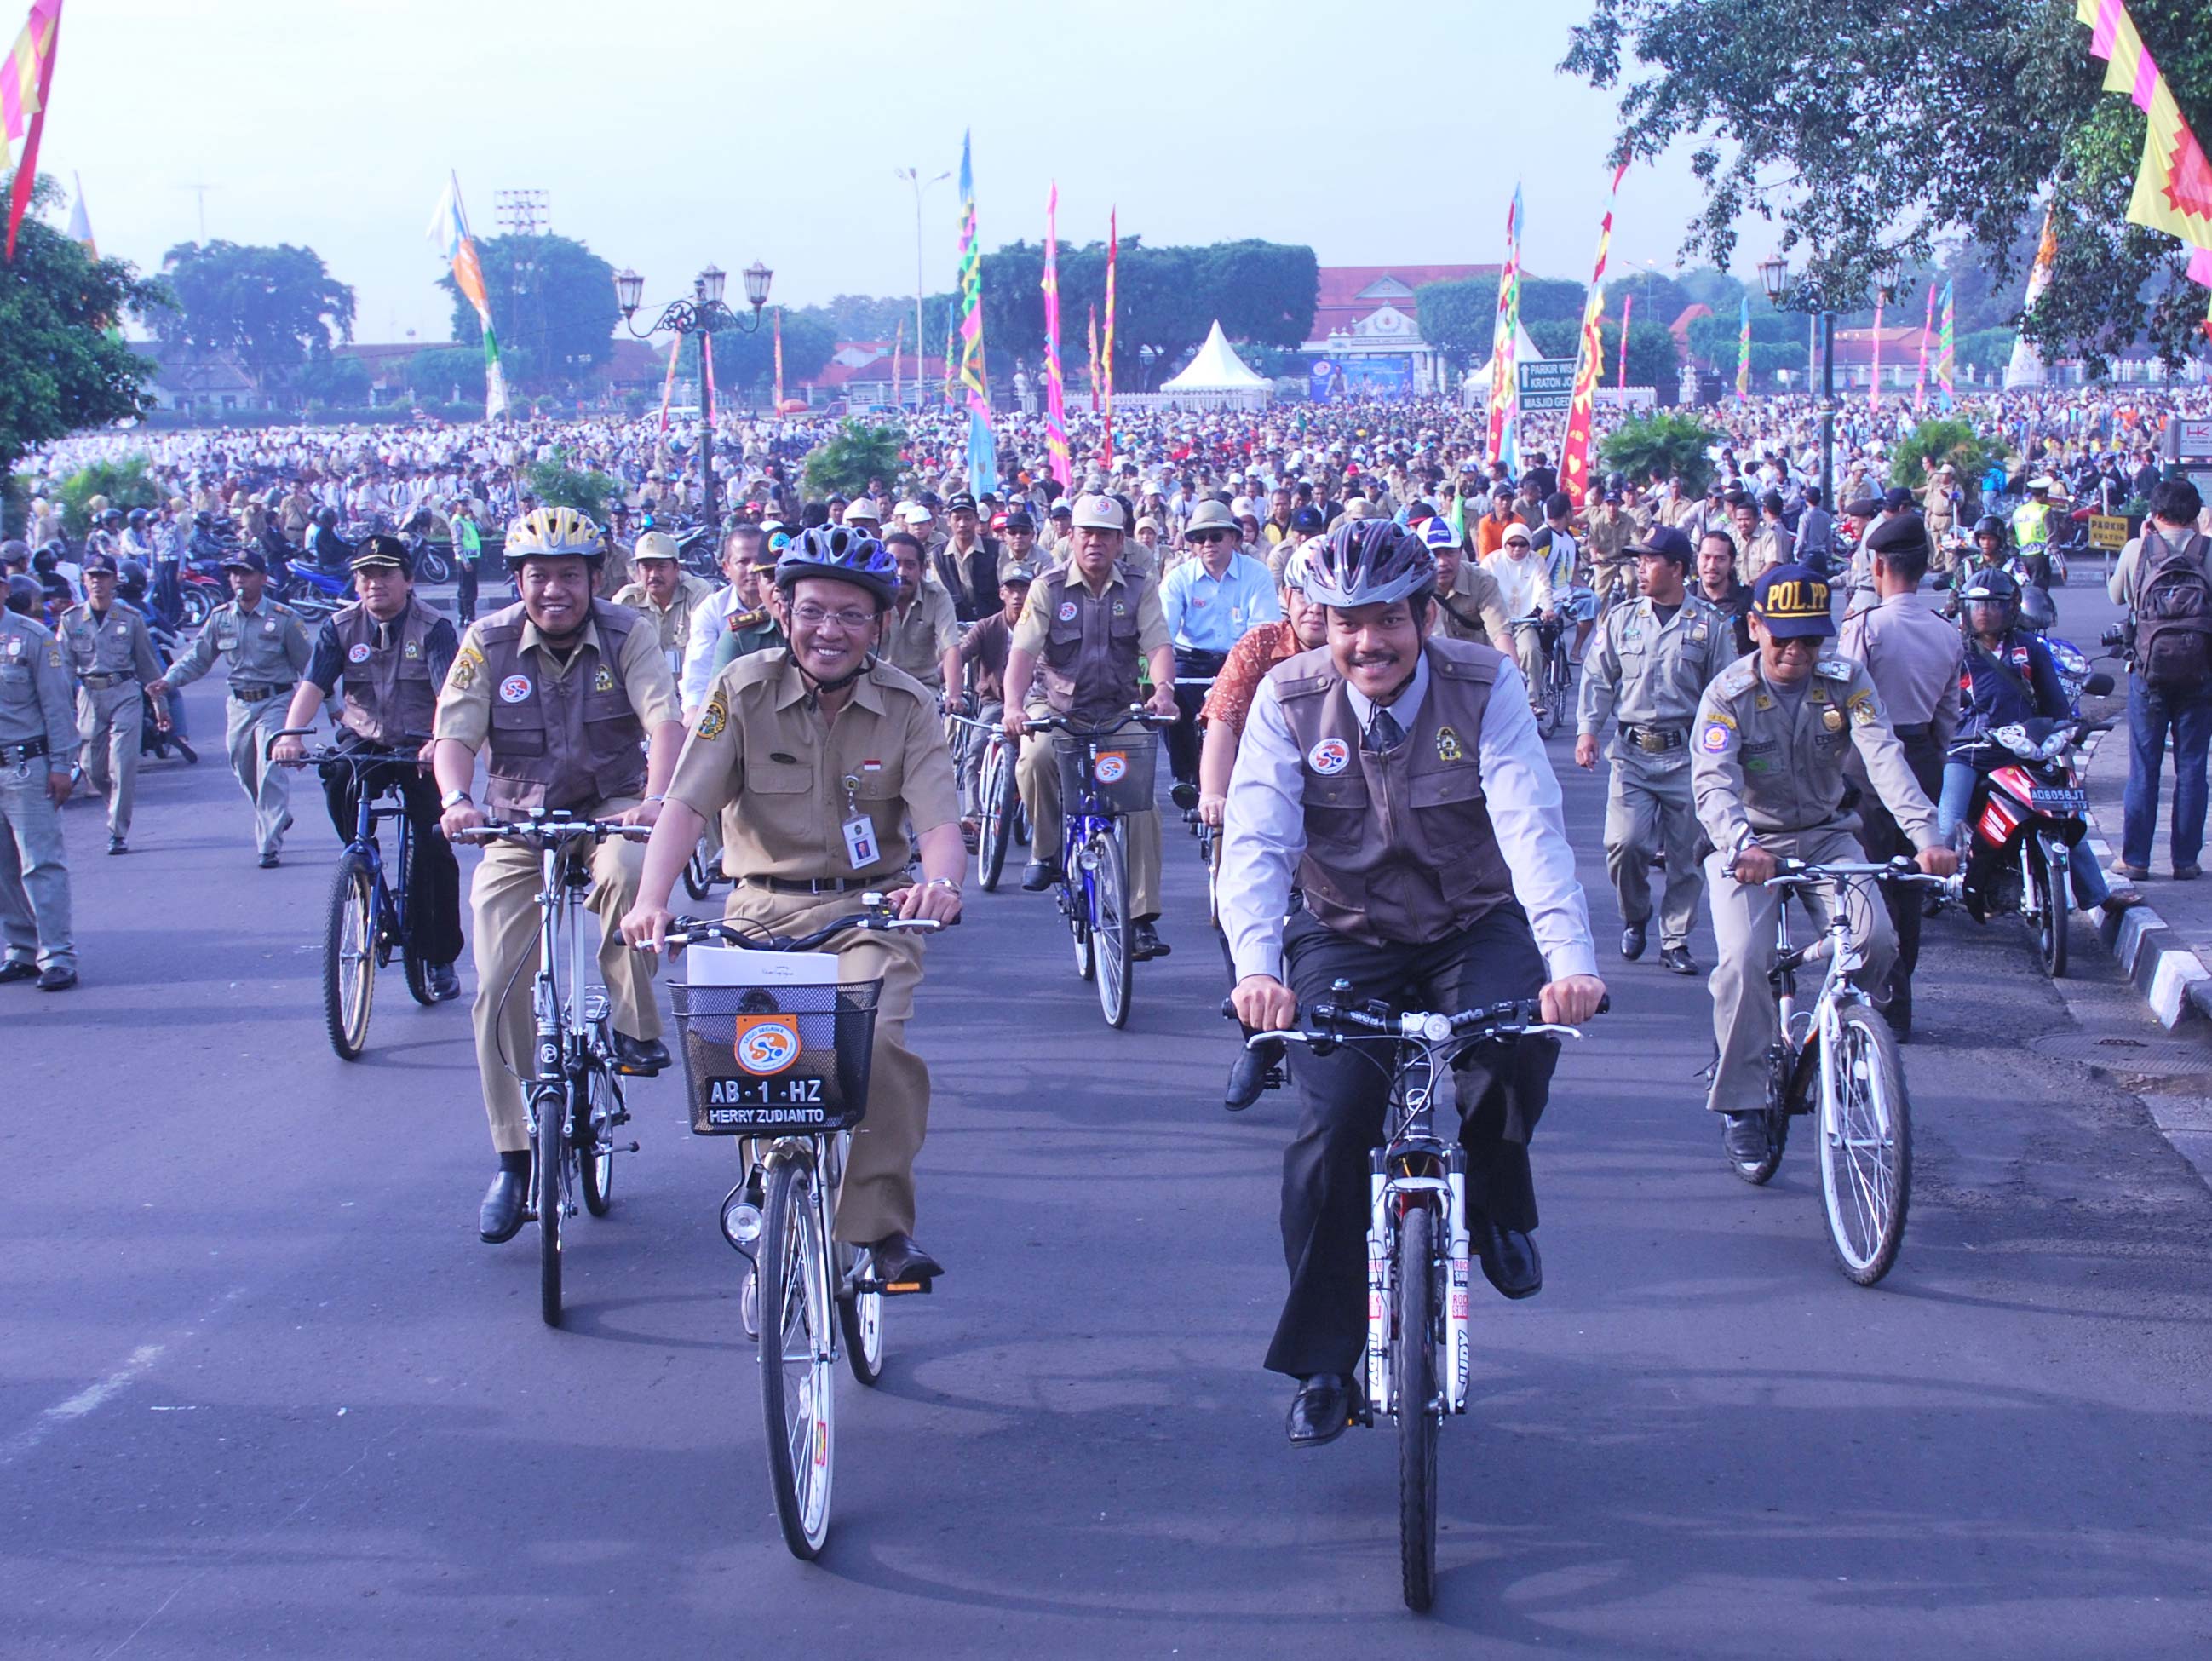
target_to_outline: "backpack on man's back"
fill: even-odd
[[[2140,545],[2133,595],[2136,669],[2151,691],[2172,695],[2190,695],[2212,691],[2212,574],[2207,569],[2208,538],[2193,532],[2178,544],[2147,520]]]

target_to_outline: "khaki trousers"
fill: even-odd
[[[822,949],[838,952],[842,977],[851,981],[883,980],[874,1029],[866,1114],[855,1129],[836,1209],[835,1236],[842,1242],[870,1244],[895,1232],[913,1232],[917,1213],[913,1166],[927,1133],[930,1087],[927,1067],[903,1042],[921,976],[922,935],[854,929],[832,938]],[[783,935],[803,935],[859,909],[857,894],[784,895],[740,882],[726,905],[726,917],[754,922]]]
[[[1719,1059],[1708,1100],[1709,1110],[1729,1113],[1759,1111],[1765,1104],[1768,1050],[1778,1039],[1778,1011],[1767,979],[1773,963],[1776,913],[1784,891],[1741,885],[1731,876],[1725,856],[1716,851],[1705,864],[1719,959],[1709,979]],[[1849,884],[1850,939],[1865,960],[1856,978],[1860,986],[1878,997],[1884,989],[1895,953],[1895,937],[1881,894],[1863,879]],[[1762,836],[1759,844],[1775,854],[1810,861],[1857,861],[1863,857],[1856,838],[1849,831],[1832,830],[1797,836]],[[1829,889],[1805,889],[1825,928],[1833,898]],[[1801,974],[1800,987],[1809,999],[1812,984]]]
[[[1675,752],[1672,769],[1659,766],[1625,740],[1616,740],[1603,834],[1608,876],[1615,890],[1624,925],[1647,922],[1653,911],[1649,861],[1653,852],[1663,849],[1667,860],[1661,931],[1662,947],[1685,946],[1692,929],[1703,887],[1698,856],[1703,832],[1694,812],[1686,751]]]
[[[64,835],[58,814],[49,793],[50,761],[44,756],[0,767],[0,934],[7,963],[75,969],[77,960],[72,936],[71,894]]]
[[[269,763],[264,753],[269,739],[283,729],[289,701],[280,693],[252,703],[228,697],[226,746],[232,770],[253,806],[257,852],[265,855],[279,852],[284,834],[293,822],[289,808],[291,770]]]
[[[471,1013],[479,1073],[495,1151],[519,1153],[530,1146],[523,1086],[515,1075],[534,1066],[533,978],[538,970],[541,855],[534,849],[501,843],[486,844],[472,882],[473,952],[478,980]],[[659,1039],[664,1031],[653,983],[659,958],[624,946],[617,926],[636,897],[645,845],[623,839],[601,842],[591,854],[592,882],[584,903],[602,929],[597,958],[617,1031],[640,1040]],[[636,804],[628,800],[598,803],[578,817],[610,818]]]
[[[1031,850],[1033,858],[1058,861],[1062,839],[1059,766],[1054,746],[1054,733],[1024,735],[1017,765],[1018,786],[1032,827]],[[1123,837],[1128,854],[1131,919],[1152,920],[1159,916],[1162,837],[1159,813],[1154,809],[1126,816]]]
[[[141,685],[136,680],[103,689],[78,688],[78,733],[82,743],[82,759],[85,775],[94,789],[108,799],[108,830],[112,839],[127,837],[133,815],[143,721]]]

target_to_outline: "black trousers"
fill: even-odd
[[[1923,915],[1922,890],[1911,885],[1887,885],[1883,894],[1895,932],[1898,952],[1885,989],[1884,1004],[1911,1006],[1912,979],[1919,955]],[[1885,861],[1901,855],[1911,856],[1917,851],[1873,789],[1862,786],[1857,806],[1863,821],[1859,839],[1869,861]],[[1945,759],[1929,727],[1900,726],[1897,732],[1915,778],[1931,803],[1940,795]]]
[[[1265,1364],[1271,1370],[1295,1376],[1356,1372],[1365,1339],[1365,1237],[1368,1222],[1370,1155],[1383,1139],[1389,1090],[1386,1046],[1363,1043],[1321,1056],[1302,1049],[1292,1064],[1303,1096],[1302,1123],[1285,1156],[1280,1224],[1291,1285]],[[1333,996],[1449,1013],[1537,994],[1547,971],[1523,911],[1509,904],[1445,939],[1425,946],[1376,947],[1350,939],[1304,914],[1291,921],[1284,936],[1290,984],[1303,1007]],[[1527,1143],[1547,1102],[1559,1044],[1550,1037],[1498,1040],[1466,1052],[1455,1081],[1472,1231],[1479,1235],[1485,1217],[1507,1228],[1531,1231],[1538,1221]],[[1351,982],[1349,995],[1331,995],[1339,978]]]
[[[1175,725],[1165,731],[1171,774],[1177,782],[1195,785],[1198,780],[1200,745],[1195,722],[1209,689],[1203,686],[1177,685],[1175,690],[1179,715]],[[1176,648],[1174,654],[1176,678],[1216,676],[1227,658],[1224,653]]]
[[[457,557],[453,561],[457,588],[456,601],[459,624],[465,626],[475,619],[478,599],[478,572],[476,562]]]
[[[396,777],[403,796],[405,816],[413,832],[412,859],[405,898],[407,929],[422,956],[431,964],[444,965],[455,962],[463,950],[458,861],[439,824],[441,815],[435,781],[410,757],[360,768],[334,764],[323,771],[326,806],[342,843],[351,843],[356,830],[360,792],[378,793]]]

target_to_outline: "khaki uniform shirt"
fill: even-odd
[[[1624,550],[1639,530],[1637,522],[1626,512],[1601,503],[1589,513],[1585,544],[1594,570],[1600,575],[1599,587],[1605,587],[1616,569],[1630,562]]]
[[[902,617],[896,605],[884,618],[880,657],[935,692],[943,692],[942,660],[945,653],[957,647],[961,635],[955,605],[949,593],[933,581],[926,578],[916,598]]]
[[[438,697],[434,737],[458,740],[473,751],[481,749],[489,736],[494,688],[486,675],[484,654],[479,636],[491,617],[473,623],[462,638],[453,666]],[[619,664],[623,684],[648,742],[660,724],[682,721],[682,710],[666,660],[647,628],[634,626],[624,638]],[[533,623],[525,621],[518,645],[521,655],[534,659],[538,675],[550,682],[561,681],[583,656],[581,648],[586,642],[602,651],[596,624],[587,623],[576,645],[566,656],[556,655]]]
[[[909,855],[908,825],[917,835],[957,820],[959,798],[936,697],[912,678],[878,659],[854,684],[852,697],[833,722],[808,696],[809,688],[783,648],[771,648],[745,657],[718,672],[678,761],[668,794],[710,820],[723,818],[726,868],[735,874],[799,881],[847,878],[894,879],[903,871]],[[855,810],[866,813],[873,825],[878,858],[856,872],[841,827]]]
[[[1947,748],[1960,718],[1959,682],[1964,647],[1959,630],[1939,616],[1924,596],[1916,593],[1889,596],[1871,608],[1847,618],[1837,642],[1839,654],[1865,665],[1889,719],[1897,726],[1929,727],[1938,750]]]
[[[216,609],[190,647],[177,658],[163,678],[173,689],[190,684],[211,671],[217,655],[229,658],[228,680],[230,687],[288,687],[295,683],[307,665],[313,643],[302,620],[294,611],[264,595],[258,608],[247,612],[235,599]]]
[[[1686,759],[1688,734],[1707,685],[1735,659],[1731,619],[1692,592],[1672,618],[1662,623],[1652,599],[1644,598],[1609,609],[1585,657],[1577,713],[1577,735],[1602,737],[1608,721],[1617,721],[1621,729],[1612,748],[1615,756],[1633,746],[1644,760]],[[1680,733],[1682,741],[1670,750],[1633,742],[1627,728]]]
[[[71,607],[61,618],[58,632],[70,667],[78,675],[121,676],[146,683],[161,678],[161,672],[144,619],[137,612],[118,604],[103,615],[94,613],[88,604]]]
[[[1800,692],[1792,695],[1769,687],[1756,652],[1728,666],[1704,692],[1692,740],[1692,777],[1696,812],[1715,848],[1730,861],[1756,837],[1856,829],[1856,816],[1843,810],[1845,760],[1854,748],[1875,792],[1917,847],[1938,842],[1935,811],[1921,790],[1865,667],[1851,659],[1824,654]]]
[[[1087,720],[1121,710],[1136,700],[1139,672],[1155,651],[1171,643],[1156,582],[1144,579],[1117,560],[1100,588],[1093,590],[1073,564],[1036,581],[1012,635],[1012,648],[1032,654],[1040,666],[1029,697],[1029,708],[1038,709],[1052,702],[1048,689],[1053,669],[1050,648],[1056,627],[1074,624],[1080,629],[1079,645],[1058,668],[1074,684],[1069,709]],[[1109,616],[1120,617],[1133,605],[1136,628],[1133,648],[1137,666],[1125,685],[1100,684],[1111,674],[1114,653]]]
[[[655,604],[641,581],[630,583],[612,596],[612,603],[635,609],[655,628],[659,646],[670,656],[672,672],[680,672],[688,642],[692,609],[715,590],[708,582],[692,574],[681,574],[678,588],[670,605],[665,610]]]
[[[1479,562],[1462,557],[1452,593],[1439,595],[1432,633],[1455,640],[1495,647],[1499,641],[1510,638],[1509,618],[1498,582]]]
[[[66,770],[76,753],[78,739],[75,705],[63,649],[56,636],[37,620],[12,611],[0,611],[0,745],[18,745],[43,737],[48,744],[49,772]]]

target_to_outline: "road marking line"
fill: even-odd
[[[170,1348],[196,1336],[199,1328],[244,1294],[245,1287],[234,1287],[222,1296],[196,1323],[164,1342],[136,1347],[122,1365],[93,1384],[43,1411],[29,1427],[0,1445],[0,1468],[10,1464],[36,1449],[57,1430],[89,1415],[115,1397],[149,1370]]]

